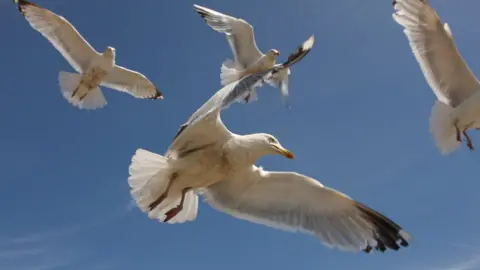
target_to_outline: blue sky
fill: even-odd
[[[464,146],[448,158],[440,156],[428,131],[428,119],[434,98],[412,54],[401,28],[390,18],[393,11],[390,1],[372,0],[366,5],[356,0],[328,1],[305,0],[293,1],[224,1],[220,0],[186,1],[150,1],[38,0],[38,4],[67,18],[99,52],[109,45],[116,47],[118,64],[143,72],[162,90],[166,99],[157,101],[140,100],[110,89],[102,89],[109,104],[102,110],[83,111],[73,107],[61,97],[57,79],[57,72],[73,70],[58,52],[39,33],[32,29],[11,3],[0,3],[2,97],[0,101],[0,162],[3,174],[0,181],[0,269],[21,270],[192,269],[354,269],[377,270],[430,269],[467,270],[480,268],[480,232],[478,167],[480,152],[469,152]],[[267,86],[259,89],[259,101],[246,106],[237,104],[222,113],[223,120],[234,133],[268,132],[276,136],[282,144],[296,154],[296,160],[273,156],[263,158],[258,164],[269,170],[292,170],[314,177],[326,185],[337,189],[383,213],[404,227],[414,238],[409,247],[398,252],[379,254],[347,253],[325,247],[312,236],[285,232],[235,219],[202,203],[196,221],[180,225],[165,225],[149,219],[131,204],[127,181],[130,158],[139,147],[163,154],[179,127],[197,108],[220,88],[220,65],[231,53],[225,36],[209,28],[192,9],[194,2],[245,19],[253,25],[260,50],[278,49],[282,60],[312,33],[317,41],[310,55],[293,67],[290,79],[290,111],[281,104],[278,90]],[[477,1],[430,0],[441,17],[449,23],[460,51],[474,72],[480,73]],[[480,147],[480,133],[470,132],[474,144]]]

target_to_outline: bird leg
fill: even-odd
[[[244,99],[245,103],[248,103],[250,98],[250,94],[248,94]]]
[[[182,193],[181,200],[179,205],[173,208],[166,213],[166,217],[164,221],[165,222],[167,222],[173,218],[179,213],[183,210],[183,205],[185,198],[186,193],[191,189],[190,187],[182,189]]]
[[[79,89],[80,85],[78,85],[76,89],[75,87],[75,90],[72,92],[71,97],[72,98],[74,98],[77,93]]]
[[[78,91],[80,87],[84,82],[84,78],[83,75],[79,83],[72,93],[71,96],[71,98],[74,98]]]
[[[79,101],[81,101],[88,95],[90,91],[87,91],[85,94],[79,97]]]
[[[464,129],[462,133],[465,137],[467,141],[467,145],[472,152],[474,149],[473,144],[470,138],[467,133],[466,134],[467,129]]]
[[[459,142],[461,142],[461,137],[460,130],[457,125],[457,122],[459,121],[455,122],[456,134],[456,140]]]
[[[174,180],[177,178],[178,174],[176,172],[172,174],[165,190],[158,198],[149,205],[149,209],[150,211],[157,207],[160,203],[162,203],[165,198],[167,197]]]

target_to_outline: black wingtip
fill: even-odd
[[[14,2],[17,6],[18,11],[23,15],[24,15],[24,8],[27,6],[34,6],[38,7],[39,6],[35,4],[25,0],[14,0]]]
[[[186,129],[188,125],[186,124],[182,124],[176,134],[173,140],[174,140]]]
[[[315,39],[313,34],[304,42],[292,53],[288,56],[287,61],[281,64],[285,67],[289,67],[303,59],[311,50],[313,47]]]
[[[163,100],[164,98],[162,93],[157,89],[156,88],[156,92],[154,96],[149,98],[150,99],[154,100],[161,99]]]
[[[204,20],[207,15],[208,15],[205,10],[201,9],[203,8],[199,6],[194,4],[193,7],[194,11],[196,11]]]
[[[369,253],[374,249],[382,253],[388,250],[388,249],[398,251],[401,247],[405,247],[409,246],[408,240],[409,236],[401,227],[383,215],[368,207],[357,202],[356,207],[360,210],[363,215],[364,219],[372,224],[374,229],[374,238],[377,243],[374,247],[367,245],[367,247],[363,249],[364,252]]]

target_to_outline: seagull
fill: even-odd
[[[218,32],[225,33],[231,48],[234,55],[235,61],[228,59],[223,62],[221,68],[221,84],[225,85],[238,80],[247,75],[261,72],[270,69],[275,65],[277,56],[281,55],[277,49],[270,49],[265,55],[260,51],[256,45],[253,28],[249,23],[242,19],[232,17],[205,7],[194,4],[193,8],[205,21],[210,26]],[[280,88],[283,100],[285,101],[288,94],[288,78],[290,74],[290,69],[282,69],[273,80],[268,82],[272,86]],[[310,51],[314,43],[313,34],[303,45],[302,49],[306,52]],[[250,99],[256,100],[257,96],[254,90],[251,96],[246,96],[245,103],[248,103]]]
[[[427,0],[396,0],[392,2],[394,8],[393,19],[404,28],[404,32],[408,39],[411,48],[427,82],[433,91],[437,98],[431,112],[430,121],[430,131],[441,154],[446,155],[451,153],[457,149],[462,142],[462,134],[470,151],[474,149],[472,141],[466,132],[470,129],[480,129],[480,83],[463,59],[455,45],[451,29],[447,23],[442,23],[436,12],[429,4]]]
[[[278,139],[269,134],[261,133],[242,135],[231,133],[221,120],[220,112],[246,95],[251,87],[258,83],[263,77],[251,75],[223,87],[190,117],[180,128],[171,145],[163,156],[141,148],[136,151],[130,164],[128,181],[131,194],[138,207],[151,218],[171,224],[182,223],[195,220],[198,212],[198,196],[204,196],[207,202],[216,209],[238,218],[280,229],[309,233],[318,237],[325,245],[343,250],[369,252],[374,249],[383,252],[389,249],[395,250],[408,246],[409,234],[388,218],[368,207],[333,189],[324,186],[313,178],[293,172],[268,172],[253,164],[264,155],[280,155],[290,159],[294,159],[294,154],[281,145]]]
[[[125,92],[137,98],[148,99],[163,99],[162,93],[143,75],[137,72],[115,64],[115,48],[108,46],[103,53],[98,53],[65,18],[26,0],[14,0],[20,12],[24,16],[31,26],[49,40],[54,47],[60,52],[69,63],[78,73],[60,71],[58,78],[61,91],[65,99],[74,106],[83,109],[96,109],[104,107],[107,103],[99,87],[99,85]]]

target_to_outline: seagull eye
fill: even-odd
[[[276,143],[276,140],[272,137],[268,137],[268,142],[271,143]]]

